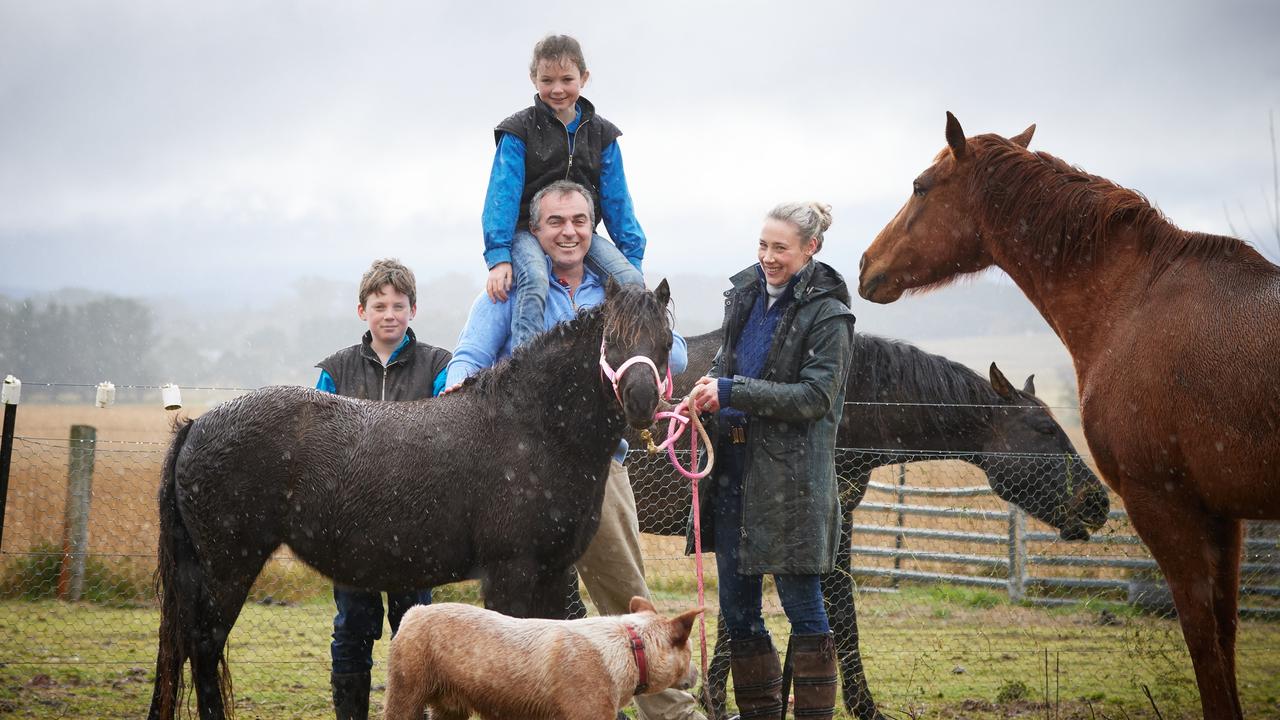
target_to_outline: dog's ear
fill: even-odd
[[[697,608],[686,612],[670,620],[670,635],[673,646],[677,647],[681,647],[685,645],[690,637],[693,623],[697,616],[703,612],[703,608]]]
[[[650,601],[640,596],[634,596],[631,600],[629,606],[629,613],[647,612],[656,613],[656,608]]]

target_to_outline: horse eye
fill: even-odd
[[[921,185],[920,180],[914,180],[912,186],[913,194],[917,197],[922,197],[927,193],[927,188]]]

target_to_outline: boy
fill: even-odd
[[[403,401],[433,397],[442,390],[450,352],[418,341],[408,325],[416,313],[416,282],[411,270],[394,259],[376,260],[361,278],[357,314],[369,325],[361,343],[338,351],[318,364],[321,371],[316,387],[320,390],[359,399]],[[382,635],[383,606],[380,592],[334,586],[334,597],[337,608],[331,645],[333,702],[338,720],[367,720],[373,643]],[[411,593],[388,593],[386,615],[394,637],[404,613],[415,604],[430,604],[430,588]]]

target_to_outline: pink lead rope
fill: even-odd
[[[655,413],[654,421],[668,420],[668,437],[659,445],[655,445],[648,430],[642,432],[651,454],[665,449],[670,461],[677,471],[692,482],[692,510],[698,607],[705,607],[705,589],[702,551],[698,481],[710,473],[714,464],[714,449],[697,414],[688,406],[691,399],[687,396],[671,410],[663,410]],[[672,399],[673,384],[669,366],[666,378],[662,378],[654,362],[646,356],[633,356],[615,370],[606,359],[606,344],[602,338],[599,364],[603,375],[611,384],[618,402],[622,403],[618,384],[624,372],[635,364],[646,364],[652,369],[660,396],[668,402]],[[699,617],[701,664],[705,705],[714,717],[715,712],[707,681],[708,659],[704,612]],[[688,469],[681,465],[676,455],[675,442],[691,423],[695,428],[690,434],[690,465]],[[699,436],[707,448],[707,464],[702,470],[697,471]]]

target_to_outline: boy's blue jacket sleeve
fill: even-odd
[[[601,157],[601,173],[600,177],[601,215],[610,237],[625,257],[639,270],[643,261],[647,240],[636,217],[625,175],[621,152],[618,144],[615,140],[603,149]]]
[[[493,303],[483,291],[474,301],[466,323],[460,334],[453,356],[447,367],[446,387],[451,387],[483,369],[493,366],[503,356],[510,337],[512,301]]]
[[[482,224],[485,248],[484,256],[487,267],[491,268],[498,263],[511,262],[511,246],[520,212],[520,204],[524,187],[526,145],[521,139],[509,133],[503,133],[496,149],[482,216]]]
[[[336,385],[333,379],[327,371],[322,369],[315,387],[318,390],[329,393],[336,393]]]

